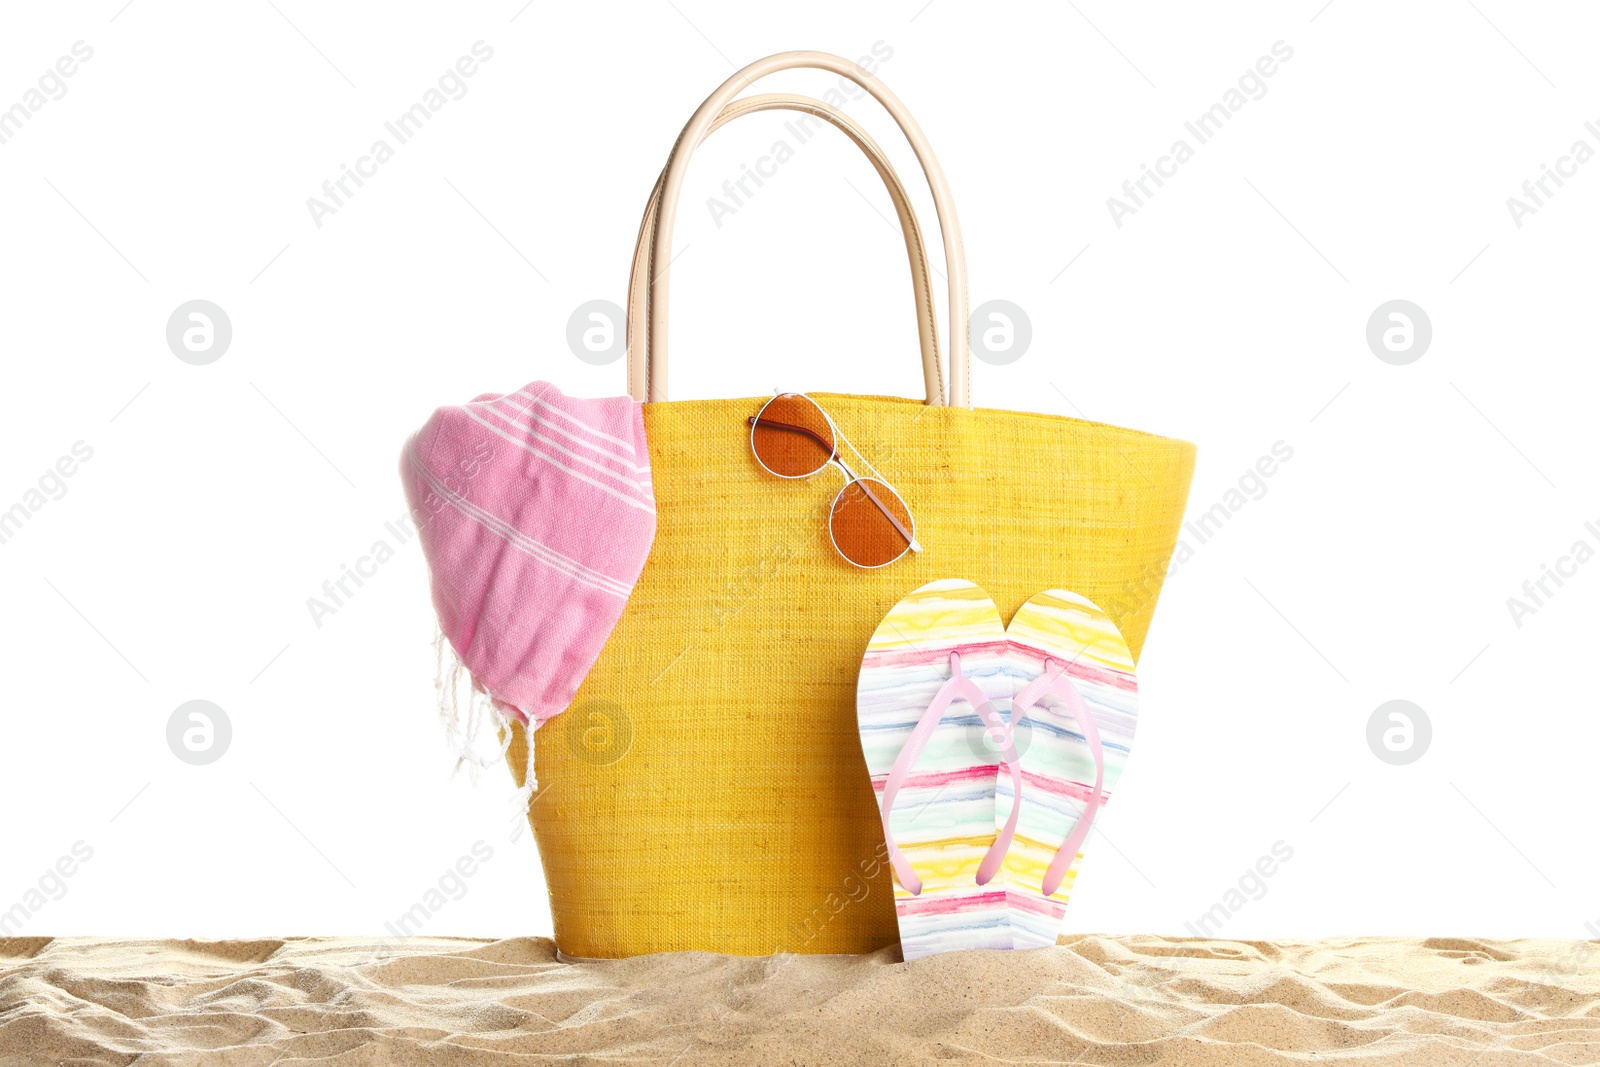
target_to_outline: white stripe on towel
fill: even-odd
[[[639,458],[637,448],[631,443],[594,429],[538,397],[530,396],[525,389],[485,403],[504,402],[544,426],[604,455],[615,458],[625,466],[648,477],[649,469],[648,463],[641,465],[633,462]],[[544,408],[579,427],[581,433],[558,424],[546,416],[536,415],[532,409],[516,402],[520,399]],[[590,438],[598,438],[619,447],[614,448],[585,437],[585,433]]]
[[[553,449],[614,479],[626,489],[640,490],[640,480],[632,473],[621,473],[599,461],[581,455],[559,444],[554,440],[539,433],[534,426],[526,425],[518,418],[492,406],[488,403],[473,405],[482,408],[487,414],[491,414],[516,430],[527,434],[549,448]],[[608,454],[606,458],[617,464],[623,462]]]
[[[527,555],[581,584],[626,600],[631,592],[631,585],[594,570],[517,530],[504,520],[477,506],[438,480],[417,456],[414,439],[407,443],[407,455],[412,467],[428,484],[430,489],[462,513]]]
[[[514,402],[509,395],[494,401],[482,402],[488,406],[502,403],[526,416],[530,425],[518,427],[531,430],[536,426],[561,436],[572,443],[597,453],[606,459],[614,462],[632,474],[638,475],[641,481],[649,482],[649,467],[635,464],[608,447],[585,439],[578,434],[536,414],[532,409]]]
[[[537,397],[529,395],[525,389],[509,395],[526,397],[534,403],[549,410],[597,437],[625,447],[633,458],[638,458],[636,444],[632,441],[619,438],[588,425],[570,413]]]
[[[526,441],[488,422],[474,412],[470,405],[461,409],[470,417],[490,430],[574,477],[590,484],[636,508],[654,514],[655,509],[652,501],[647,503],[638,498],[631,496],[571,468],[553,457],[534,448]]]

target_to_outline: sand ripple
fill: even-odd
[[[413,1064],[661,1063],[868,1064],[963,1061],[1077,1064],[1189,1064],[1224,1067],[1357,1061],[1367,1065],[1600,1065],[1600,942],[1355,939],[1305,943],[1078,936],[1045,951],[951,953],[903,964],[892,951],[861,957],[738,958],[686,952],[604,963],[561,963],[547,939],[415,939],[401,948],[361,939],[297,939],[220,942],[26,938],[0,941],[0,1066],[54,1065],[406,1067]]]

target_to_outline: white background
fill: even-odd
[[[491,935],[548,932],[549,913],[532,837],[507,841],[508,776],[452,781],[434,710],[425,565],[413,541],[319,629],[305,603],[403,514],[397,450],[435,406],[545,378],[580,396],[622,393],[623,365],[586,366],[565,345],[568,314],[591,298],[620,302],[643,200],[684,120],[735,66],[786,48],[894,52],[877,72],[919,116],[957,194],[976,304],[1001,297],[1027,309],[1035,337],[1021,360],[974,370],[979,405],[1086,416],[1197,442],[1191,518],[1211,507],[1279,440],[1294,457],[1170,578],[1143,655],[1140,742],[1083,870],[1068,929],[1182,933],[1280,839],[1294,856],[1220,931],[1228,937],[1372,933],[1582,936],[1600,914],[1600,855],[1591,846],[1597,718],[1593,663],[1600,561],[1584,566],[1518,627],[1506,603],[1596,525],[1594,267],[1600,160],[1587,165],[1519,229],[1505,202],[1600,120],[1599,17],[1589,5],[1347,0],[1216,5],[736,3],[342,5],[101,0],[93,4],[7,6],[0,35],[0,107],[10,107],[79,39],[94,55],[0,150],[4,375],[0,510],[15,504],[80,439],[94,454],[0,551],[4,697],[0,911],[19,901],[79,839],[94,852],[22,932],[139,935],[380,934],[481,838],[494,855],[424,933]],[[703,202],[782,135],[783,116],[760,115],[718,134],[695,158],[675,239],[673,398],[760,395],[775,386],[920,395],[912,309],[890,203],[864,160],[832,132],[811,142],[720,229]],[[480,39],[495,53],[414,140],[318,229],[305,206]],[[1142,209],[1115,226],[1106,204],[1281,39],[1294,56]],[[235,736],[220,762],[192,768],[166,748],[168,715],[196,697],[224,707]],[[166,347],[167,316],[196,297],[224,307],[235,336],[217,363],[191,367]],[[1396,297],[1424,307],[1435,335],[1421,360],[1392,367],[1367,349],[1368,315]],[[1426,709],[1434,740],[1417,763],[1390,767],[1367,748],[1368,716],[1396,697]],[[866,98],[849,103],[911,178],[916,165],[885,116]],[[833,78],[795,72],[768,85],[821,94]],[[932,202],[913,190],[931,236]]]

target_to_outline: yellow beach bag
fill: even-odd
[[[1192,444],[1065,417],[974,408],[970,405],[965,272],[955,211],[942,172],[918,126],[892,92],[856,64],[825,53],[789,52],[758,61],[727,80],[693,115],[673,149],[641,228],[629,305],[629,387],[643,407],[658,513],[656,541],[626,609],[571,708],[535,735],[537,791],[528,809],[549,887],[557,945],[566,956],[610,958],[684,949],[740,954],[869,952],[897,942],[898,932],[879,815],[858,740],[855,693],[862,652],[880,620],[907,593],[937,578],[964,577],[990,592],[1006,619],[1042,588],[1070,588],[1104,606],[1138,656],[1179,530],[1193,468]],[[667,399],[667,297],[673,217],[692,150],[717,126],[749,110],[794,109],[839,126],[868,153],[894,198],[906,239],[921,331],[926,400],[820,393],[815,398],[910,504],[922,549],[878,570],[852,567],[833,550],[826,527],[832,489],[771,478],[751,459],[748,420],[767,398],[672,402]],[[734,97],[758,77],[794,67],[816,67],[856,81],[884,105],[910,140],[933,192],[942,231],[949,285],[949,383],[944,382],[922,237],[894,170],[862,129],[823,101],[791,96]],[[515,777],[524,776],[528,737],[516,726],[509,755]]]

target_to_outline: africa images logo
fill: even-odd
[[[1124,181],[1121,190],[1126,200],[1112,195],[1106,202],[1111,219],[1119,230],[1123,227],[1125,218],[1134,214],[1166,183],[1162,180],[1176,177],[1180,167],[1194,158],[1198,146],[1205,144],[1221,132],[1227,122],[1251,101],[1263,98],[1268,92],[1267,80],[1294,56],[1294,50],[1282,39],[1271,44],[1270,55],[1263,55],[1237,79],[1236,86],[1226,90],[1219,100],[1192,120],[1184,123],[1184,129],[1194,140],[1194,146],[1185,138],[1175,140],[1167,153],[1157,157],[1153,167],[1142,163],[1140,177]]]

